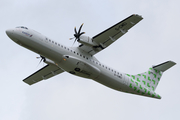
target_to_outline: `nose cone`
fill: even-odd
[[[13,34],[14,30],[12,29],[8,29],[7,31],[6,29],[6,34],[11,38]]]
[[[9,38],[13,40],[14,38],[14,29],[9,29],[5,31],[7,32],[6,33]]]

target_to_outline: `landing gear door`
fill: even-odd
[[[82,70],[84,66],[84,63],[80,62],[77,62],[77,68],[80,68]]]

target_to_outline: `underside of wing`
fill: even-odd
[[[63,70],[57,66],[53,65],[48,65],[50,64],[47,65],[41,69],[31,75],[23,80],[24,82],[30,85],[34,84],[42,80],[44,80],[54,76],[63,72]]]
[[[79,48],[87,52],[92,55],[93,55],[104,49],[110,45],[123,35],[128,32],[129,29],[135,25],[144,18],[141,17],[141,16],[134,14],[132,15],[120,22],[116,24],[102,32],[92,38],[91,41],[94,45],[95,44],[94,46],[82,44],[79,47]]]

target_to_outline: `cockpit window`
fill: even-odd
[[[23,26],[19,26],[15,28],[19,28],[28,29],[28,28]]]

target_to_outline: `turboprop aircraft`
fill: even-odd
[[[132,75],[120,72],[102,63],[96,59],[94,55],[99,52],[106,48],[113,43],[127,32],[131,28],[144,18],[136,14],[133,14],[125,19],[102,32],[91,38],[91,37],[83,35],[86,32],[81,32],[83,24],[79,27],[78,33],[75,27],[74,30],[75,31],[74,38],[74,42],[78,42],[81,44],[77,47],[68,47],[41,34],[40,33],[26,27],[22,26],[11,29],[6,30],[6,33],[9,37],[11,39],[18,44],[40,55],[41,61],[47,63],[47,65],[23,80],[26,84],[32,85],[42,80],[45,80],[57,75],[66,71],[74,75],[86,78],[91,79],[100,83],[115,90],[133,94],[145,96],[154,98],[161,99],[160,95],[155,92],[157,86],[159,82],[163,72],[176,64],[172,61],[168,61],[158,65],[150,67],[147,71],[136,75]]]

